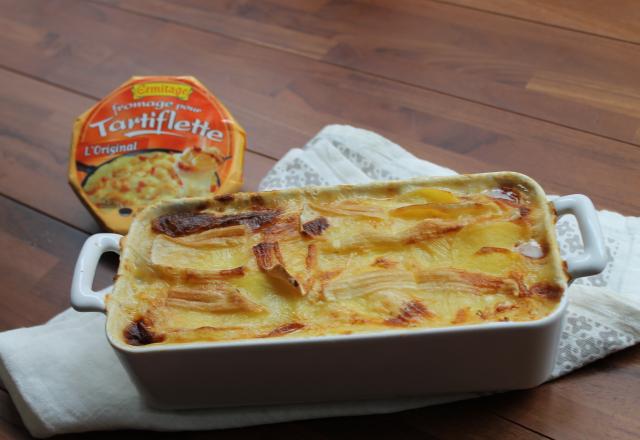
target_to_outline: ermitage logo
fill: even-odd
[[[185,101],[188,100],[192,91],[192,87],[188,85],[164,82],[147,82],[143,83],[139,83],[132,86],[132,91],[133,99],[136,100],[150,96],[171,96]]]

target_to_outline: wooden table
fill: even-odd
[[[587,193],[599,207],[630,215],[640,215],[640,5],[636,1],[524,0],[416,0],[355,2],[281,0],[229,2],[187,1],[56,1],[2,0],[0,19],[0,153],[0,277],[0,330],[41,323],[67,307],[72,267],[83,240],[99,228],[66,184],[69,138],[74,118],[132,74],[194,74],[221,98],[248,131],[249,149],[246,167],[246,188],[253,189],[268,169],[289,149],[300,146],[327,123],[345,123],[377,131],[419,156],[463,172],[513,169],[533,176],[551,193]],[[216,432],[216,438],[360,438],[377,434],[397,438],[504,438],[533,439],[638,438],[640,434],[640,346],[609,357],[564,378],[536,389],[390,415],[319,420]],[[29,437],[25,430],[4,420],[0,432],[7,438]],[[117,262],[107,259],[101,267],[100,282],[106,285]],[[190,433],[189,438],[209,437],[212,433]]]

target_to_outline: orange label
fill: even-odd
[[[99,217],[101,210],[119,210],[121,217],[128,217],[151,203],[161,199],[199,196],[217,192],[238,190],[241,180],[242,155],[244,147],[244,133],[221,103],[196,80],[190,77],[138,77],[125,83],[84,114],[76,127],[72,149],[73,171],[72,184]]]

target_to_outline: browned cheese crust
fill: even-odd
[[[203,201],[168,204],[151,209],[132,230],[141,237],[128,241],[115,292],[109,300],[109,314],[118,315],[119,339],[130,345],[139,345],[281,337],[303,337],[513,321],[529,321],[544,318],[557,307],[567,283],[551,227],[555,218],[535,182],[515,174],[500,174],[417,182],[334,189],[227,195]]]

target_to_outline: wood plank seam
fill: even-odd
[[[488,411],[501,419],[519,426],[524,429],[540,436],[551,440],[555,440],[554,438],[547,435],[542,432],[539,431],[525,425],[501,414],[496,411],[489,409]]]
[[[19,205],[25,208],[35,212],[51,220],[52,221],[57,222],[88,236],[92,234],[76,226],[71,223],[55,217],[38,208],[34,206],[29,205],[15,198],[8,195],[3,192],[0,192],[0,198],[3,198]]]
[[[502,17],[539,25],[546,26],[567,31],[574,32],[593,37],[601,38],[617,42],[640,46],[640,43],[606,35],[589,32],[574,28],[567,27],[536,20],[528,19],[514,15],[507,14],[471,6],[459,4],[445,0],[426,0],[431,2],[470,10],[478,12]]]
[[[509,109],[490,104],[459,95],[448,93],[434,88],[426,87],[402,80],[322,59],[304,54],[304,53],[269,44],[263,44],[255,40],[243,38],[186,24],[182,22],[126,9],[118,6],[94,0],[88,0],[88,2],[100,7],[105,7],[125,13],[175,25],[196,31],[219,36],[227,39],[282,52],[323,63],[330,66],[347,70],[369,77],[386,81],[391,81],[406,86],[465,101],[483,107],[501,111],[582,133],[611,141],[620,142],[639,149],[640,145],[628,141],[579,128]],[[437,3],[453,6],[457,6],[464,9],[466,7],[437,0],[427,0]],[[507,18],[519,19],[518,18],[500,14],[493,14]],[[492,14],[494,13],[478,9],[478,12]],[[472,10],[476,8],[466,8]],[[569,29],[562,30],[575,31]],[[598,34],[593,36],[600,37]]]
[[[6,65],[0,62],[0,69],[13,73],[43,84],[60,89],[67,92],[84,97],[85,98],[97,101],[101,98],[88,94],[79,90],[72,89],[62,84],[58,84],[43,78],[39,77],[27,72],[21,71],[12,67]],[[71,124],[69,132],[71,133]]]

